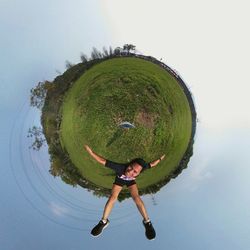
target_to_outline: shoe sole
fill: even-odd
[[[95,238],[101,235],[103,231],[109,224],[109,221],[103,228],[101,232],[97,235],[96,235],[91,234],[91,236]]]
[[[146,238],[151,241],[155,240],[155,238],[151,239],[150,239]]]

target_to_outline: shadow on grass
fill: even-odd
[[[118,128],[116,132],[115,132],[113,136],[108,142],[106,145],[106,147],[108,147],[114,142],[121,137],[121,136],[124,132],[125,131],[121,128]]]

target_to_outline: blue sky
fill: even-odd
[[[56,75],[56,70],[63,72],[65,69],[65,61],[80,62],[80,51],[89,54],[93,46],[98,48],[109,44],[109,38],[110,34],[108,28],[104,23],[101,11],[96,1],[20,1],[0,1],[0,25],[1,39],[0,43],[1,53],[1,89],[8,88],[8,93],[1,92],[1,99],[3,103],[12,104],[8,101],[11,96],[14,101],[19,95],[17,89],[24,93],[37,82],[47,79],[53,80]]]

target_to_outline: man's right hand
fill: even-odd
[[[92,149],[87,145],[84,145],[85,148],[87,152],[91,154],[92,153]]]
[[[106,159],[105,159],[102,157],[93,152],[91,148],[87,145],[84,145],[84,146],[86,150],[95,160],[104,165],[106,164]]]

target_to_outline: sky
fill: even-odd
[[[208,128],[221,129],[230,126],[237,126],[250,127],[250,117],[247,107],[249,106],[248,93],[250,89],[248,82],[248,67],[250,54],[249,45],[250,41],[249,26],[249,17],[248,13],[249,5],[247,1],[227,1],[223,0],[201,1],[194,0],[188,1],[169,1],[159,0],[154,2],[139,0],[135,1],[129,0],[124,4],[115,0],[102,1],[102,8],[109,26],[116,42],[127,41],[137,45],[138,49],[159,59],[160,58],[179,72],[193,93],[195,101],[199,103],[197,107],[200,121]]]
[[[249,11],[249,2],[242,0],[197,1],[129,0],[72,0],[35,1],[27,0],[0,0],[0,99],[1,127],[0,131],[2,164],[0,170],[0,244],[3,250],[52,249],[99,249],[104,246],[114,250],[119,245],[121,249],[128,248],[126,244],[120,244],[120,239],[126,235],[131,249],[163,249],[167,246],[171,249],[233,249],[249,250],[250,245],[249,234],[250,204],[248,196],[249,185],[250,112],[248,69],[250,54]],[[153,204],[151,195],[143,198],[157,231],[157,239],[153,242],[148,242],[145,238],[140,218],[131,199],[115,206],[111,219],[111,224],[100,238],[94,239],[89,236],[90,229],[98,221],[106,199],[98,199],[85,190],[68,186],[48,174],[49,160],[46,148],[36,153],[28,149],[30,141],[25,136],[30,125],[39,124],[40,112],[29,107],[29,90],[40,81],[54,79],[60,72],[64,72],[66,59],[75,64],[79,62],[81,51],[89,56],[93,46],[102,51],[103,46],[115,47],[132,42],[141,53],[156,57],[178,71],[192,92],[196,107],[198,119],[198,124],[194,147],[194,154],[187,169],[177,178],[173,180],[154,196],[157,205]]]

